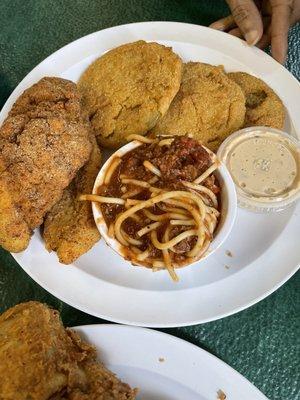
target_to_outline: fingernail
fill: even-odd
[[[225,28],[224,23],[220,22],[215,22],[213,23],[209,26],[210,28],[223,31]]]
[[[252,30],[246,33],[245,34],[245,38],[247,42],[250,46],[254,46],[259,40],[259,34],[257,30]]]

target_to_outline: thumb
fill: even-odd
[[[230,8],[235,21],[238,26],[243,34],[245,39],[249,45],[255,45],[261,38],[263,34],[263,24],[262,19],[260,13],[255,4],[253,0],[226,0]]]

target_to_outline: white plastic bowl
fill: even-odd
[[[199,257],[199,259],[181,266],[184,267],[194,264],[199,261],[213,254],[227,238],[233,226],[235,220],[237,208],[237,197],[234,183],[230,175],[225,166],[222,164],[215,172],[221,187],[221,217],[213,239],[207,251]],[[112,238],[108,235],[108,228],[105,221],[98,202],[92,202],[92,208],[95,222],[100,233],[105,242],[125,260],[123,256],[124,252],[124,247],[116,239]],[[135,140],[122,147],[110,156],[108,160],[104,164],[100,170],[94,184],[93,194],[98,194],[98,189],[103,183],[104,177],[108,168],[115,157],[121,157],[142,144],[141,142]],[[145,265],[139,264],[141,266]]]

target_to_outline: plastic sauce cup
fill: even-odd
[[[273,128],[257,126],[243,129],[231,135],[223,142],[218,151],[217,156],[226,166],[232,177],[236,187],[239,206],[252,211],[268,213],[269,212],[281,211],[294,203],[300,198],[300,142],[289,134]]]

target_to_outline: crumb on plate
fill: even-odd
[[[221,390],[218,390],[217,395],[217,397],[218,395],[217,400],[226,400],[227,397],[225,393],[220,389]]]

